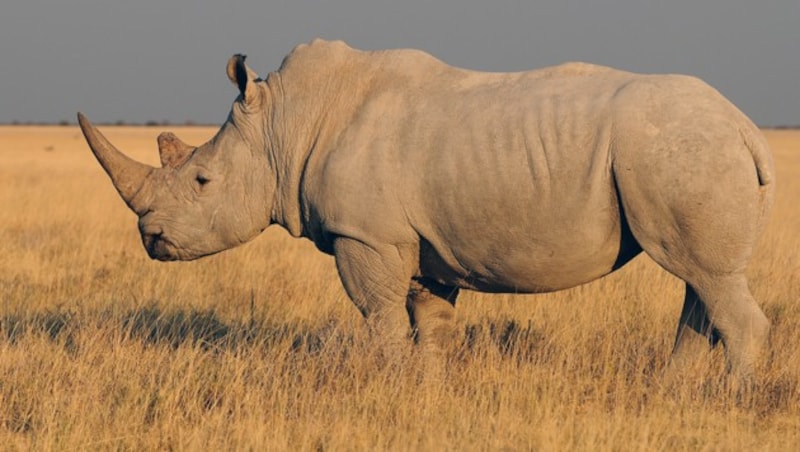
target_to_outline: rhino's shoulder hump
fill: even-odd
[[[537,70],[532,71],[533,74],[541,78],[552,78],[578,76],[590,76],[615,73],[621,74],[626,72],[606,66],[583,62],[566,62],[558,65],[547,67]]]
[[[333,63],[339,60],[351,57],[360,52],[348,46],[345,42],[340,40],[334,41],[328,41],[318,38],[307,43],[303,43],[295,46],[289,54],[284,59],[281,65],[282,69],[288,66],[295,65],[306,62],[312,62],[316,65],[325,64],[326,61]]]

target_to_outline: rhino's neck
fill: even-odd
[[[287,58],[279,71],[271,74],[267,81],[273,99],[271,124],[273,149],[272,159],[277,172],[277,186],[272,215],[272,221],[283,226],[295,237],[303,236],[305,223],[302,190],[301,186],[309,159],[329,151],[361,105],[369,82],[369,71],[360,70],[363,53],[349,48],[345,44],[316,41],[310,45],[297,48]]]

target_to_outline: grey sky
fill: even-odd
[[[341,1],[259,0],[11,0],[0,7],[0,122],[73,120],[78,109],[100,122],[187,121],[218,123],[224,119],[236,92],[225,77],[225,64],[231,53],[247,53],[249,65],[263,75],[278,67],[284,55],[299,43],[318,37],[346,40],[351,46],[364,49],[408,47],[423,49],[453,65],[482,70],[503,71],[530,69],[575,59],[642,72],[677,72],[697,75],[711,83],[760,125],[800,124],[800,3],[796,0],[559,0],[544,2],[529,0],[345,0]]]

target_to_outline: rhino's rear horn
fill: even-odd
[[[82,131],[93,153],[112,181],[117,191],[130,208],[138,214],[145,210],[148,206],[138,205],[141,201],[137,202],[136,196],[143,187],[146,179],[155,168],[130,159],[109,142],[91,123],[82,113],[78,113],[78,121]]]
[[[161,163],[163,167],[178,168],[189,158],[196,148],[185,143],[171,132],[164,132],[159,135],[157,139]]]

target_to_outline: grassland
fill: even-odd
[[[463,294],[458,303],[459,338],[449,352],[447,381],[420,385],[415,372],[382,361],[371,347],[361,320],[340,287],[332,258],[319,254],[312,245],[271,229],[250,244],[197,262],[167,264],[150,261],[141,248],[133,214],[129,213],[86,148],[76,127],[0,127],[0,414],[0,450],[210,449],[235,450],[383,449],[408,450],[798,450],[800,430],[800,131],[767,131],[777,162],[779,189],[772,221],[750,268],[751,288],[773,324],[769,346],[758,367],[759,385],[751,399],[742,401],[720,388],[725,366],[721,350],[710,353],[707,368],[692,373],[682,389],[664,390],[661,383],[682,301],[682,284],[642,256],[611,277],[569,291],[539,296]],[[155,164],[155,128],[105,128],[109,137],[134,157]],[[200,143],[214,133],[210,128],[175,129],[188,142]]]

